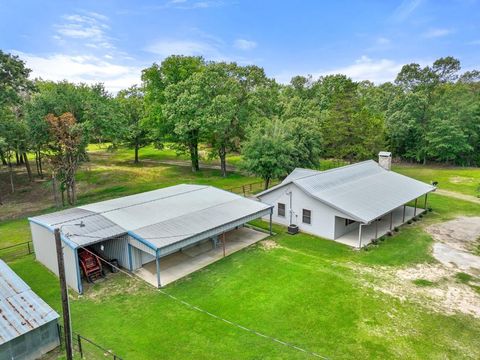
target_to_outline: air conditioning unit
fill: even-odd
[[[288,227],[288,233],[292,235],[298,234],[299,230],[298,226],[294,224],[290,224]]]

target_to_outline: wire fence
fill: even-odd
[[[245,184],[244,185],[227,189],[229,191],[243,196],[246,197],[254,195],[264,190],[265,190],[265,183],[262,181],[258,182],[256,182]],[[271,180],[269,186],[270,187],[271,187],[278,184],[280,180]]]
[[[0,258],[5,261],[12,261],[21,257],[35,253],[34,252],[33,241],[29,241],[21,243],[1,248],[0,249]]]
[[[123,359],[110,350],[79,334],[72,332],[72,343],[74,359],[88,359],[86,360],[106,359],[121,360]],[[65,345],[63,327],[62,325],[58,324],[58,328],[60,341],[60,348],[63,352],[65,349]]]

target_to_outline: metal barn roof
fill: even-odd
[[[269,210],[271,206],[210,186],[181,184],[174,186],[83,206],[73,209],[36,217],[29,220],[49,226],[62,226],[64,234],[78,246],[83,246],[127,233],[134,237],[141,238],[149,238],[148,242],[159,248],[190,237],[194,235],[247,216],[263,211]],[[75,225],[81,222],[84,224],[83,228]]]
[[[32,291],[28,285],[4,262],[0,259],[0,345],[39,327],[53,320],[60,317],[54,310]]]
[[[418,197],[435,190],[435,187],[391,171],[386,170],[372,160],[366,161],[325,171],[313,171],[302,176],[287,177],[282,183],[257,195],[260,198],[265,194],[292,183],[311,196],[348,215],[353,219],[364,223],[368,223],[398,207]]]

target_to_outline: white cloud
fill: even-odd
[[[219,40],[212,37],[202,36],[202,40],[195,40],[187,39],[183,40],[173,39],[165,39],[159,40],[146,47],[145,50],[154,54],[158,55],[163,58],[173,55],[198,56],[203,56],[206,60],[219,61],[232,61],[231,57],[224,54],[221,50],[223,43]]]
[[[446,36],[452,33],[453,31],[454,30],[443,28],[433,28],[423,33],[423,37],[428,38],[434,38]]]
[[[45,80],[59,81],[66,80],[77,83],[81,82],[89,84],[97,83],[101,82],[105,84],[106,89],[115,93],[124,88],[140,83],[141,67],[127,66],[115,63],[95,56],[90,56],[84,55],[78,56],[74,56],[63,54],[54,54],[47,56],[42,56],[18,52],[15,52],[25,61],[27,66],[32,70],[32,78],[39,77]]]
[[[353,64],[328,70],[323,70],[310,73],[315,78],[322,76],[338,74],[343,74],[351,78],[355,81],[369,80],[377,84],[378,84],[394,80],[403,65],[392,60],[386,59],[372,59],[366,56],[363,56],[356,60]],[[289,83],[292,77],[299,74],[299,72],[283,72],[274,77],[281,83]]]
[[[253,49],[257,47],[257,43],[254,41],[243,39],[236,39],[234,42],[234,47],[241,50],[249,50]]]
[[[401,21],[405,20],[420,6],[423,1],[424,0],[404,0],[395,10],[393,15],[393,19],[396,21]]]
[[[378,39],[377,37],[376,43],[379,45],[387,45],[391,43],[390,39],[383,37],[379,37]]]
[[[106,49],[110,49],[114,48],[111,39],[107,34],[107,30],[109,30],[109,26],[105,22],[109,20],[106,16],[93,12],[84,12],[86,13],[64,15],[63,18],[64,22],[60,24],[55,25],[56,33],[53,38],[63,44],[66,44],[73,40],[84,41],[89,41],[85,45],[89,47],[98,49],[102,48]]]

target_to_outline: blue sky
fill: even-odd
[[[52,80],[66,79],[77,82],[104,82],[107,88],[113,92],[139,82],[141,69],[161,60],[171,54],[201,55],[210,60],[236,61],[241,64],[254,64],[264,67],[267,74],[284,83],[297,74],[318,76],[333,73],[344,73],[356,80],[368,79],[377,83],[393,80],[401,65],[412,62],[427,64],[439,57],[450,55],[460,58],[464,70],[480,67],[480,3],[474,0],[338,1],[204,0],[115,1],[109,0],[59,1],[37,0],[0,1],[0,49],[20,55],[33,71],[33,75]]]

